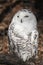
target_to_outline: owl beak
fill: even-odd
[[[21,22],[22,24],[22,20],[21,18]]]

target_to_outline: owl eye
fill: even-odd
[[[17,16],[18,18],[20,17],[18,16]]]
[[[30,17],[27,15],[25,16],[23,17]]]
[[[31,11],[28,12],[31,13]]]

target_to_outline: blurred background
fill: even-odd
[[[14,62],[13,56],[10,51],[9,46],[9,41],[7,33],[8,32],[8,28],[13,16],[14,16],[16,12],[23,8],[26,8],[31,10],[35,15],[37,19],[37,21],[38,25],[37,23],[39,34],[39,45],[38,52],[38,56],[37,60],[33,61],[36,63],[32,65],[43,65],[43,0],[0,0],[0,65],[2,65],[8,64],[9,65],[8,62],[14,64],[15,60]],[[7,59],[7,60],[6,61],[6,59]],[[16,61],[16,63],[17,63],[17,62]],[[4,64],[4,63],[5,63],[6,64]]]

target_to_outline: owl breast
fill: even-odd
[[[31,39],[31,38],[28,34],[28,40],[26,40],[22,38],[18,37],[15,35],[14,36],[14,40],[12,40],[13,45],[15,45],[15,50],[13,49],[16,54],[17,52],[18,57],[19,57],[24,61],[28,60],[30,58],[34,55],[35,55],[35,50],[36,50],[33,45],[33,44],[30,43]]]

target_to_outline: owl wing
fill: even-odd
[[[38,43],[38,37],[39,35],[37,30],[33,30],[31,36],[31,43],[36,44]]]
[[[37,55],[38,51],[37,52],[38,48],[38,37],[39,35],[37,30],[33,30],[31,36],[31,43],[33,47],[32,50],[33,48],[32,52],[33,50],[32,55],[34,52],[35,57]]]
[[[17,46],[15,40],[16,42],[16,37],[14,36],[13,29],[14,29],[12,24],[10,24],[8,31],[9,41],[10,39],[10,45],[9,43],[11,51],[13,50],[14,52],[14,48],[15,50]]]

